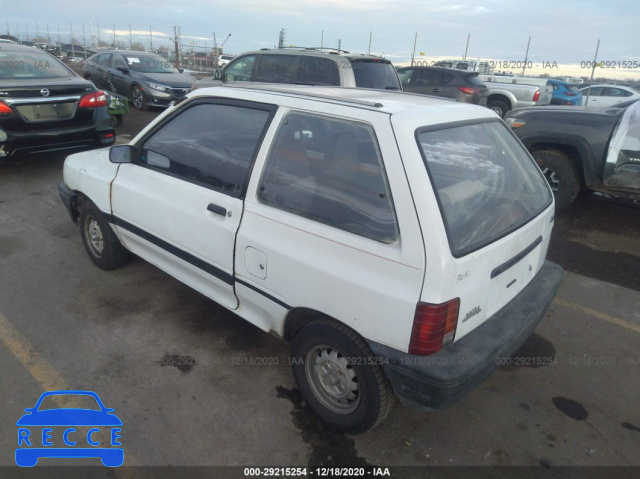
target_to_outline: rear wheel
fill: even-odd
[[[79,217],[79,221],[81,236],[86,250],[90,258],[95,265],[105,270],[110,270],[115,269],[123,265],[128,258],[128,252],[121,244],[115,234],[102,214],[96,206],[92,203],[88,202],[83,205]]]
[[[331,319],[316,320],[301,329],[293,339],[292,352],[292,362],[293,374],[301,394],[313,412],[332,428],[343,433],[355,434],[364,432],[378,425],[389,413],[393,404],[393,391],[380,366],[377,358],[373,356],[364,339],[349,327]]]
[[[566,208],[574,201],[578,194],[581,186],[580,177],[573,161],[565,154],[556,150],[539,150],[532,153],[533,157],[536,161],[550,185],[555,197],[556,209],[560,210]]]
[[[504,102],[499,100],[492,100],[488,102],[487,107],[495,112],[501,118],[503,118],[509,109],[508,105]]]

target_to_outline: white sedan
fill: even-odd
[[[585,87],[579,90],[583,96],[583,105],[590,107],[608,107],[619,103],[636,99],[640,99],[640,91],[636,90],[632,88],[618,85],[606,84],[600,85],[592,85],[589,91],[589,87]]]

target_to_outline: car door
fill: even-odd
[[[113,87],[109,84],[109,72],[112,54],[110,53],[103,53],[98,55],[92,63],[92,78],[94,83],[98,88],[113,91]]]
[[[583,98],[586,106],[601,106],[601,100],[600,96],[605,88],[601,87],[592,87],[591,89],[587,88],[587,89],[582,90]]]
[[[125,58],[121,55],[113,52],[110,67],[108,68],[107,83],[111,86],[110,90],[115,91],[120,94],[129,97],[131,85],[131,77],[130,73],[125,73],[117,68],[129,69]]]
[[[116,227],[128,249],[221,304],[231,309],[239,307],[235,294],[233,256],[236,233],[242,217],[245,189],[254,159],[275,107],[249,102],[199,99],[186,103],[136,143],[137,160],[122,165],[112,185],[112,210]]]
[[[605,87],[603,93],[599,99],[600,101],[599,106],[611,106],[625,101],[629,99],[633,94],[628,90],[612,86],[613,87]]]

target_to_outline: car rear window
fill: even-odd
[[[447,231],[451,252],[456,257],[464,256],[514,231],[529,221],[551,204],[552,197],[546,180],[526,151],[518,142],[504,124],[498,121],[487,121],[480,123],[460,123],[439,129],[425,128],[417,130],[416,138],[438,199]]]
[[[580,91],[578,87],[574,85],[564,84],[565,88],[570,91],[573,92],[579,93]]]
[[[61,78],[72,77],[73,75],[67,68],[52,56],[43,52],[33,49],[33,52],[21,51],[0,51],[0,79],[32,79]]]
[[[471,85],[475,87],[484,87],[485,85],[483,81],[479,78],[478,73],[471,73],[464,76],[465,80]]]
[[[363,88],[397,90],[401,89],[399,80],[395,69],[391,63],[385,60],[373,59],[362,60],[360,59],[355,59],[351,61],[356,83],[356,87]]]

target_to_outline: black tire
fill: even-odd
[[[147,110],[148,106],[146,105],[143,92],[139,85],[134,85],[131,90],[131,102],[135,109],[142,111]]]
[[[491,109],[497,113],[500,117],[500,118],[504,118],[505,114],[509,111],[509,109],[508,105],[504,102],[500,100],[492,100],[487,103],[487,108]]]
[[[293,340],[291,357],[293,374],[301,394],[308,405],[316,415],[333,429],[343,433],[354,434],[362,433],[375,427],[389,414],[394,402],[393,390],[382,369],[363,338],[350,328],[332,319],[324,319],[314,321],[297,332]],[[323,366],[321,374],[319,365]]]
[[[128,258],[128,252],[121,244],[113,231],[98,208],[93,203],[87,202],[81,208],[79,219],[79,223],[82,240],[86,250],[90,258],[95,265],[104,270],[112,270],[124,265]]]
[[[568,156],[561,152],[556,150],[539,150],[532,153],[532,155],[548,181],[554,194],[557,210],[567,208],[575,199],[579,193],[581,188],[580,176],[573,161]]]

